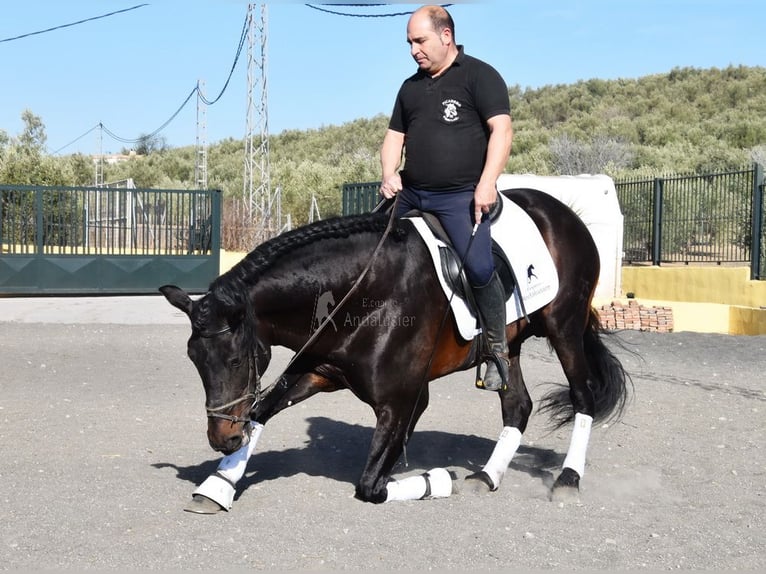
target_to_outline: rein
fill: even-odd
[[[378,211],[386,204],[391,203],[390,214],[386,227],[383,233],[366,265],[349,290],[304,344],[295,354],[271,387],[275,386],[283,379],[285,374],[306,349],[313,344],[331,320],[357,289],[368,272],[369,272],[392,228],[395,217],[396,207],[399,195],[397,194],[392,202],[383,198],[370,213],[374,213]]]
[[[246,393],[237,399],[216,407],[206,408],[207,418],[218,418],[236,423],[246,423],[251,422],[250,413],[260,400],[260,384],[261,378],[258,372],[257,360],[254,356],[258,351],[250,353],[249,364],[248,387]],[[384,231],[365,267],[349,290],[324,321],[316,329],[305,343],[295,354],[272,386],[273,387],[284,379],[284,375],[307,348],[313,344],[331,320],[357,289],[371,268],[391,230],[393,225],[398,197],[398,194],[391,203],[389,200],[381,200],[370,213],[374,213],[380,210],[385,204],[392,203],[390,216]],[[252,398],[253,402],[246,417],[241,417],[220,413]],[[212,338],[231,331],[231,327],[227,326],[217,331],[211,332],[201,332],[200,336],[206,338]],[[254,390],[250,390],[251,386],[253,372],[255,372],[255,381]]]

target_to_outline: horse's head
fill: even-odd
[[[209,293],[197,300],[192,300],[183,289],[167,284],[159,289],[171,304],[185,313],[191,320],[192,332],[187,344],[187,353],[197,369],[204,385],[208,423],[207,437],[212,448],[227,455],[240,448],[246,439],[251,410],[257,401],[260,390],[260,375],[270,362],[270,349],[259,342],[256,336],[254,318],[249,316],[246,308],[224,304]]]

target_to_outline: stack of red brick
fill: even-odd
[[[635,299],[631,299],[627,305],[615,300],[610,305],[604,305],[597,309],[603,327],[609,330],[631,329],[635,330],[659,332],[673,332],[673,320],[672,307],[646,307],[639,304]]]

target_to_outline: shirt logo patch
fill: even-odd
[[[459,120],[459,109],[462,105],[460,102],[454,99],[447,99],[442,102],[443,108],[443,119],[447,122],[455,122]]]

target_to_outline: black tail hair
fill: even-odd
[[[633,384],[630,377],[617,357],[606,345],[604,341],[605,336],[615,336],[616,332],[604,330],[601,325],[598,312],[592,307],[583,339],[584,350],[589,369],[588,384],[593,394],[595,403],[594,422],[616,421],[620,419],[628,402],[629,394],[628,386]],[[540,401],[539,412],[547,413],[551,418],[553,428],[563,427],[575,419],[569,389],[566,385],[556,385],[555,389],[545,394]]]

